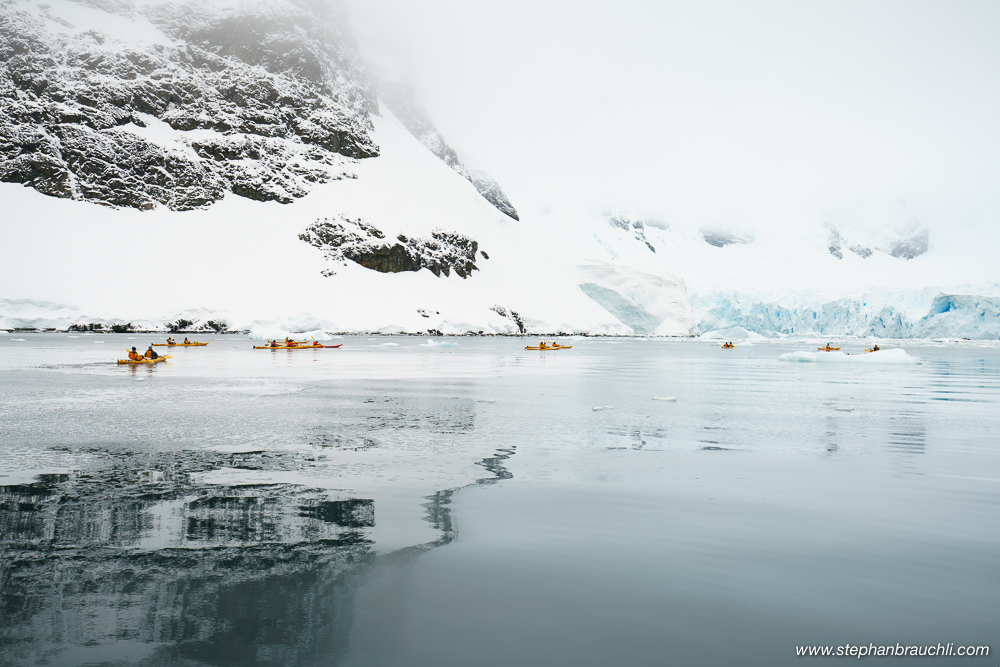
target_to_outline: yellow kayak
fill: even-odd
[[[119,359],[117,363],[120,365],[127,365],[150,364],[167,361],[165,360],[172,358],[169,354],[155,359],[129,360],[131,359]]]
[[[548,350],[553,350],[570,349],[574,346],[565,346],[558,345],[554,346],[526,346],[524,350],[539,350],[543,351]]]
[[[838,347],[832,347],[826,346],[828,347],[820,347],[819,346],[818,351],[838,351],[842,348]]]
[[[193,342],[191,343],[169,343],[153,344],[153,346],[181,347],[194,346],[206,346],[210,343],[206,342]]]
[[[737,345],[725,346],[727,345],[721,345],[720,347],[724,349],[733,349],[737,348]]]

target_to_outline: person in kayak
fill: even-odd
[[[148,359],[156,359],[160,357],[155,350],[154,351],[152,345],[150,345],[145,353],[145,357]]]
[[[879,351],[880,349],[879,347],[876,343],[871,350],[872,352]]]
[[[186,336],[184,339],[184,344],[186,345],[190,344],[190,342]]]
[[[131,351],[129,351],[128,356],[130,360],[137,361],[142,359],[142,356],[137,352],[136,347],[132,347]]]
[[[174,345],[177,343],[176,342],[172,337],[168,337],[167,340],[167,344],[170,345]]]

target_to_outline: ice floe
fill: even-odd
[[[449,341],[435,341],[429,338],[425,344],[420,344],[421,347],[436,348],[459,347],[458,343],[453,342]]]

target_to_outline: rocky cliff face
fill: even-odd
[[[353,220],[341,217],[336,219],[325,219],[316,222],[300,235],[300,239],[323,251],[329,261],[345,264],[348,259],[367,268],[386,273],[396,273],[404,271],[417,271],[426,267],[438,276],[450,276],[452,270],[463,279],[468,277],[479,268],[475,265],[478,243],[470,238],[454,232],[434,230],[429,238],[421,238],[398,235],[396,240],[385,240],[385,233],[359,219]],[[335,275],[335,270],[331,268],[324,271],[325,276]],[[487,253],[481,253],[485,259]]]
[[[368,113],[377,110],[376,96],[349,37],[339,29],[346,24],[335,6],[321,1],[217,4],[165,2],[138,7],[129,0],[61,0],[58,7],[21,0],[0,2],[0,180],[22,183],[48,195],[147,209],[159,204],[180,211],[209,205],[229,192],[256,200],[288,202],[307,193],[314,184],[351,175],[352,160],[378,155]]]

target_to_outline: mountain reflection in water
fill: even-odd
[[[365,530],[376,525],[374,501],[362,498],[331,498],[324,492],[289,484],[226,486],[198,484],[195,474],[245,462],[247,455],[206,452],[147,453],[138,451],[99,455],[96,468],[71,474],[39,475],[35,483],[0,486],[0,664],[72,664],[126,661],[139,664],[288,665],[335,664],[346,647],[359,572],[377,557]],[[451,491],[443,491],[428,499],[427,518],[443,536],[425,549],[452,539],[448,507]],[[500,463],[509,451],[481,463],[497,478],[509,476]]]

